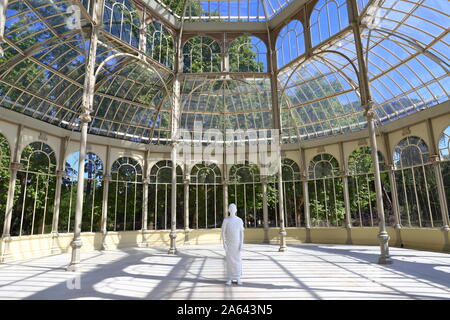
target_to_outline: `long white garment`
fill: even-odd
[[[228,279],[237,279],[241,277],[242,273],[242,262],[240,249],[243,243],[242,231],[244,230],[244,227],[242,219],[236,216],[231,216],[224,219],[222,226],[222,232],[226,253],[226,262]]]

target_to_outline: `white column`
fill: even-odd
[[[361,105],[365,111],[365,116],[367,120],[371,145],[372,161],[374,169],[374,176],[376,196],[377,209],[379,220],[379,232],[378,236],[381,250],[378,262],[380,264],[386,264],[393,263],[389,256],[389,249],[388,244],[389,240],[389,236],[386,230],[383,203],[381,181],[378,158],[378,153],[374,120],[375,112],[373,108],[373,104],[368,74],[367,64],[365,60],[364,49],[362,43],[360,27],[360,21],[358,17],[358,12],[356,0],[349,0],[347,5],[350,24],[353,30],[358,64],[359,70],[358,74],[359,88],[361,100]]]
[[[103,184],[102,213],[101,222],[102,244],[102,250],[107,250],[106,240],[107,230],[107,222],[108,204],[109,190],[109,186],[111,178],[110,171],[111,166],[110,161],[110,146],[107,146],[106,156],[105,169],[105,173],[103,177]]]
[[[60,253],[60,250],[57,244],[58,234],[59,215],[60,209],[61,192],[62,180],[65,175],[65,171],[63,170],[58,170],[56,174],[56,184],[55,193],[54,210],[52,222],[52,246],[51,253],[54,254]]]
[[[279,252],[284,252],[287,250],[286,241],[286,237],[287,233],[285,229],[285,225],[284,202],[283,181],[282,180],[282,167],[281,156],[279,156],[277,162],[278,160],[278,185],[279,215],[279,219],[280,229],[279,233],[280,237],[280,243]]]
[[[96,76],[95,76],[97,45],[99,29],[101,28],[103,8],[103,0],[98,0],[93,3],[93,16],[94,24],[90,27],[92,28],[90,38],[89,50],[86,63],[86,69],[83,90],[83,94],[81,106],[81,112],[79,118],[81,127],[79,164],[75,216],[74,237],[71,244],[72,250],[71,260],[66,271],[78,271],[80,267],[80,252],[82,244],[81,237],[81,225],[83,209],[84,187],[84,178],[86,151],[88,124],[92,119],[90,115],[93,110],[93,104],[94,100]]]
[[[390,147],[389,138],[388,134],[383,134],[383,139],[385,147],[386,153],[388,170],[388,174],[391,191],[392,204],[394,216],[394,228],[398,231],[396,236],[400,238],[397,241],[400,246],[401,242],[401,238],[400,240],[401,235],[399,231],[401,228],[401,222],[399,208],[398,196],[397,185],[395,177],[395,168],[393,164],[393,160],[391,151]]]
[[[304,201],[305,226],[306,230],[307,228],[307,233],[309,232],[311,228],[310,211],[309,194],[308,185],[308,173],[307,166],[305,162],[305,152],[303,148],[300,148],[300,152],[302,177],[302,189]]]
[[[176,239],[177,235],[176,230],[176,214],[177,204],[176,200],[177,192],[177,177],[176,173],[177,161],[177,145],[175,142],[172,147],[171,157],[172,165],[171,198],[171,230],[169,235],[170,237],[170,247],[167,254],[176,254]]]
[[[341,157],[342,176],[343,184],[344,197],[345,215],[346,219],[345,220],[345,227],[350,230],[352,226],[351,223],[350,200],[349,194],[348,175],[348,171],[347,164],[345,160],[344,150],[343,148],[343,144],[341,141],[339,144],[340,155]]]
[[[262,191],[263,197],[263,226],[265,230],[268,230],[269,229],[268,218],[268,212],[267,185],[267,176],[266,178],[265,176],[261,178]]]
[[[71,244],[72,250],[71,262],[67,268],[67,271],[78,271],[80,262],[80,250],[82,245],[81,236],[81,226],[83,209],[84,187],[84,180],[86,151],[87,137],[88,124],[91,120],[90,116],[86,114],[83,114],[80,116],[81,126],[80,152],[79,155],[78,178],[77,184],[76,203],[75,216],[74,237]]]
[[[184,224],[185,240],[185,244],[189,244],[190,243],[189,234],[190,230],[189,221],[189,190],[190,180],[188,175],[185,175],[184,184]],[[187,165],[186,167],[185,171],[186,169],[187,171]]]
[[[366,110],[365,114],[367,119],[371,145],[372,160],[374,169],[374,179],[375,183],[376,199],[377,209],[379,220],[379,232],[378,236],[380,244],[380,255],[378,261],[379,264],[391,264],[392,262],[389,255],[389,247],[388,243],[390,238],[386,230],[382,191],[381,180],[378,157],[378,152],[374,122],[373,118],[375,113],[372,105],[369,105]]]

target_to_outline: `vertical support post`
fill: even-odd
[[[374,170],[374,174],[376,197],[377,210],[379,219],[379,234],[378,236],[380,244],[380,254],[378,262],[380,264],[391,264],[392,262],[389,255],[389,247],[388,243],[390,238],[386,230],[385,221],[382,190],[381,183],[381,179],[378,158],[376,137],[374,121],[373,116],[374,116],[374,112],[372,107],[366,109],[366,117],[367,117],[369,133],[370,137],[372,158]]]
[[[306,4],[303,9],[304,22],[303,23],[304,31],[305,51],[306,56],[309,57],[311,56],[313,52],[312,47],[312,41],[311,37],[310,24],[309,20],[307,16],[307,13]]]
[[[305,225],[306,230],[307,228],[307,232],[308,234],[311,228],[310,209],[309,197],[308,182],[308,171],[306,163],[305,154],[305,150],[302,148],[300,148],[301,167],[302,177],[302,190],[304,199],[304,203]]]
[[[190,244],[189,233],[190,233],[189,216],[189,191],[190,181],[189,176],[186,172],[188,167],[186,164],[185,169],[184,190],[184,224],[185,240],[185,244]]]
[[[223,45],[222,52],[222,71],[225,72],[230,72],[229,55],[229,47],[228,42],[226,37],[226,33],[224,33],[223,38],[222,47]]]
[[[374,176],[376,196],[377,210],[379,218],[379,232],[378,236],[380,245],[380,254],[378,262],[380,264],[388,264],[392,263],[389,254],[389,248],[388,243],[390,238],[386,230],[381,183],[381,179],[378,158],[377,140],[376,139],[373,103],[371,94],[367,67],[364,55],[364,51],[361,38],[360,24],[356,0],[348,0],[348,14],[354,35],[357,58],[359,68],[358,77],[359,87],[361,99],[361,105],[365,110],[365,114],[368,124],[368,129],[370,138],[372,158],[374,170]]]
[[[223,147],[223,157],[222,174],[223,178],[222,182],[223,190],[223,217],[224,219],[229,216],[228,215],[228,193],[229,175],[227,163],[226,153],[227,147],[226,143],[227,139],[227,136],[224,128],[223,137],[224,142]]]
[[[398,196],[397,185],[395,177],[393,161],[390,144],[388,134],[384,133],[383,135],[383,139],[385,147],[387,160],[388,170],[389,181],[391,189],[392,198],[392,202],[394,217],[394,229],[399,230],[402,228],[401,223],[399,208]],[[399,247],[401,244],[400,236],[402,236],[398,230],[397,234],[398,242]]]
[[[441,213],[442,219],[442,231],[446,232],[450,231],[449,222],[448,207],[446,197],[445,189],[443,181],[442,172],[439,160],[440,159],[433,131],[433,125],[431,119],[427,119],[427,127],[428,135],[430,143],[430,149],[431,153],[430,160],[431,160],[437,186]]]
[[[274,35],[268,31],[269,45],[269,65],[271,85],[272,121],[273,128],[272,137],[272,148],[274,145],[278,147],[277,154],[277,160],[278,192],[279,209],[280,243],[279,251],[283,252],[287,250],[286,241],[286,236],[284,206],[284,196],[282,176],[281,148],[282,146],[282,135],[281,112],[278,99],[278,90],[277,67],[277,58]]]
[[[103,188],[102,211],[101,223],[102,241],[102,250],[107,250],[106,240],[107,232],[107,220],[108,206],[109,188],[109,184],[111,179],[110,170],[111,166],[110,161],[110,147],[108,144],[106,154],[105,173],[103,177]]]
[[[279,156],[277,160],[278,162],[278,185],[279,215],[279,219],[280,229],[279,233],[280,237],[280,243],[279,252],[284,252],[287,250],[286,241],[286,237],[287,233],[285,229],[285,226],[284,201],[283,183],[282,176],[282,167],[281,156]]]
[[[352,244],[351,230],[352,226],[351,221],[350,198],[349,195],[348,172],[348,168],[345,157],[344,152],[343,144],[341,141],[339,144],[340,157],[342,169],[342,176],[344,196],[345,216],[345,227],[347,231],[347,237],[346,244]]]
[[[11,224],[14,205],[15,189],[16,189],[17,173],[21,168],[20,157],[21,141],[22,137],[23,125],[19,125],[17,131],[15,149],[9,166],[10,172],[10,179],[9,183],[5,215],[3,230],[2,239],[0,250],[0,263],[7,261],[9,257],[9,249],[11,240]]]
[[[149,168],[148,164],[149,152],[147,149],[145,153],[144,164],[144,171],[143,188],[142,193],[143,191],[142,213],[142,220],[141,233],[142,239],[140,245],[140,247],[147,247],[148,245],[147,239],[148,223],[148,189],[150,181],[149,176]]]
[[[64,164],[67,147],[69,141],[69,137],[61,138],[61,146],[58,164],[58,169],[56,173],[56,183],[55,194],[54,209],[52,223],[52,244],[51,253],[54,254],[60,253],[60,250],[57,245],[58,232],[59,216],[60,209],[61,195],[62,180],[65,175]]]
[[[269,234],[268,211],[268,205],[267,190],[267,186],[268,182],[266,176],[263,176],[261,179],[262,190],[263,198],[263,218],[264,238],[264,243],[269,243]]]
[[[76,203],[75,216],[74,237],[71,245],[72,251],[71,261],[68,267],[67,266],[67,271],[79,271],[80,257],[80,250],[82,246],[81,233],[81,226],[83,206],[84,190],[84,180],[86,151],[87,137],[88,124],[91,120],[90,116],[86,114],[80,115],[81,127],[80,152],[79,156],[78,177],[77,186]]]
[[[343,175],[342,177],[343,181],[344,197],[345,212],[346,218],[345,227],[350,230],[352,226],[351,223],[350,200],[349,194],[348,175],[348,168],[345,159],[344,151],[342,142],[339,142],[339,147],[341,159]]]
[[[262,177],[261,182],[262,186],[263,202],[263,226],[265,230],[269,228],[268,219],[268,211],[267,186],[268,180],[267,182],[267,177]]]
[[[90,115],[92,111],[95,89],[95,84],[96,80],[95,73],[95,65],[99,29],[101,28],[102,15],[103,11],[103,0],[96,0],[93,5],[93,17],[94,23],[91,27],[90,45],[86,65],[86,70],[81,108],[81,112],[79,117],[81,129],[79,164],[77,190],[75,217],[74,235],[72,243],[72,251],[71,260],[66,271],[79,271],[80,267],[80,252],[82,244],[81,237],[81,224],[83,207],[85,162],[88,125],[92,119]]]
[[[228,189],[229,183],[228,179],[225,178],[223,181],[222,186],[223,184],[223,216],[224,218],[228,217]],[[225,166],[224,166],[225,168],[227,167]]]
[[[177,192],[177,177],[176,173],[177,161],[177,144],[178,143],[174,142],[172,147],[171,156],[172,165],[171,194],[171,230],[169,235],[170,237],[170,247],[167,254],[176,254],[176,239],[177,235],[176,230],[176,214],[177,204],[176,200]]]

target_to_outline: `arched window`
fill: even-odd
[[[292,20],[291,22],[281,29],[276,42],[277,62],[278,68],[282,67],[303,54],[305,51],[304,30],[303,25],[299,20]]]
[[[104,29],[123,41],[135,47],[139,47],[140,21],[135,9],[129,0],[105,0],[103,20]]]
[[[429,152],[428,147],[424,141],[421,138],[414,136],[403,138],[394,149],[394,164],[397,169],[406,168],[417,165],[421,165],[428,162],[429,158]]]
[[[282,176],[283,186],[284,204],[286,227],[300,227],[304,225],[304,198],[302,192],[300,169],[298,165],[295,161],[285,158],[287,159],[282,159]]]
[[[429,162],[429,150],[427,145],[421,138],[414,136],[410,136],[401,140],[394,149],[394,164],[396,169],[395,174],[398,193],[401,224],[407,227],[434,227],[442,225],[442,218],[440,213],[438,193],[434,176],[433,168]]]
[[[343,196],[343,186],[338,162],[331,154],[319,154],[312,159],[309,165],[308,171],[310,181],[308,182],[311,217],[311,224],[317,226],[342,226],[345,218],[345,212]]]
[[[85,180],[84,189],[82,225],[80,229],[84,232],[101,232],[102,199],[103,195],[103,164],[101,158],[94,153],[87,152],[85,162],[85,172],[84,176]],[[58,228],[59,232],[69,232],[73,231],[76,205],[76,196],[78,177],[78,172],[79,152],[75,152],[67,158],[65,165],[65,175],[62,180],[60,210],[58,222]]]
[[[378,214],[376,210],[376,199],[373,163],[371,155],[371,148],[367,146],[356,149],[352,152],[348,158],[348,162],[350,209],[351,222],[353,226],[360,227],[368,226],[371,227],[377,226],[379,222],[378,218]],[[379,167],[381,171],[381,176],[383,191],[383,200],[386,220],[389,225],[395,225],[393,213],[389,181],[387,173],[385,172],[386,168],[382,154],[378,152]]]
[[[346,0],[319,0],[313,9],[310,20],[311,39],[313,47],[326,40],[349,25]]]
[[[9,171],[10,155],[10,151],[9,144],[5,137],[0,134],[0,237],[3,232],[4,219],[6,208],[7,197],[9,185],[10,175]]]
[[[246,161],[245,163],[233,165],[230,170],[230,181],[228,193],[229,195],[229,203],[236,203],[238,210],[237,215],[243,219],[245,227],[263,227],[262,206],[262,194],[259,169],[257,165]]]
[[[171,69],[173,69],[174,51],[174,43],[173,38],[166,27],[162,23],[155,21],[149,23],[147,27],[146,52],[148,55],[157,61]]]
[[[221,183],[221,173],[219,168],[216,164],[203,162],[192,167],[190,178],[190,193],[189,197],[190,203],[190,215],[189,219],[191,227],[196,229],[205,228],[216,228],[220,227],[223,219],[223,191]]]
[[[125,231],[140,230],[142,225],[142,167],[135,159],[128,157],[121,157],[114,162],[111,169],[111,179],[109,191],[107,222],[107,230],[116,231]]]
[[[187,73],[221,72],[221,50],[219,44],[214,40],[208,37],[199,36],[190,39],[186,42],[183,48],[183,62],[184,66],[183,71]]]
[[[267,49],[265,43],[259,38],[251,36],[242,36],[233,40],[230,44],[229,52],[230,62],[230,72],[267,72]]]
[[[441,168],[447,203],[447,207],[450,203],[450,126],[444,130],[439,140],[439,150],[441,162]],[[448,211],[449,215],[450,215],[450,209]]]
[[[17,174],[17,183],[16,196],[12,217],[11,228],[11,235],[18,236],[27,235],[42,234],[51,232],[52,226],[53,210],[56,182],[56,158],[53,150],[47,144],[40,142],[33,142],[23,149],[21,157],[21,168]]]
[[[163,160],[156,163],[151,169],[150,175],[149,196],[149,211],[150,209],[149,225],[148,229],[153,230],[166,230],[171,228],[171,212],[172,204],[171,200],[172,184],[172,161],[167,160]],[[177,182],[177,188],[176,192],[177,196],[177,220],[176,218],[177,228],[183,228],[184,224],[183,203],[184,205],[183,178],[183,173],[181,168],[178,164],[176,168]]]

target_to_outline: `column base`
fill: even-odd
[[[388,256],[389,257],[379,257],[378,262],[378,264],[391,264],[393,263],[392,259]]]
[[[351,225],[346,225],[345,229],[346,229],[347,236],[346,243],[347,245],[351,245],[353,244],[352,237],[351,229]]]
[[[145,248],[149,247],[148,241],[147,239],[147,235],[149,234],[148,230],[143,230],[141,231],[142,235],[142,241],[139,243],[137,245],[138,248]]]
[[[268,228],[264,228],[264,236],[263,243],[268,244],[270,243],[269,234],[269,230]]]
[[[170,239],[170,247],[168,251],[168,254],[176,254],[176,239],[177,235],[176,232],[171,231],[169,235]]]
[[[442,228],[443,233],[445,240],[445,244],[443,248],[443,251],[446,252],[450,252],[450,233],[448,229],[446,229]]]
[[[307,226],[305,227],[306,229],[306,236],[305,243],[310,243],[312,242],[311,237],[311,226]]]
[[[184,229],[184,243],[185,245],[189,245],[191,244],[190,242],[190,238],[189,233],[190,235],[190,229]]]
[[[279,235],[280,233],[280,246],[278,250],[279,252],[283,252],[287,251],[286,241],[286,237],[287,233],[285,230],[280,230]]]
[[[381,250],[380,256],[378,260],[378,264],[392,264],[393,262],[390,257],[389,252],[389,241],[390,237],[386,231],[381,231],[378,236],[380,243],[380,252]]]
[[[109,250],[107,243],[106,245],[106,240],[107,232],[102,232],[102,239],[101,250]]]
[[[58,232],[52,232],[52,242],[51,253],[52,255],[59,254],[62,252],[60,248],[57,245],[57,241],[59,236]]]
[[[66,269],[67,272],[77,272],[81,271],[81,267],[79,263],[73,263],[72,265],[72,263],[68,265]]]
[[[9,253],[10,249],[9,251],[10,242],[12,241],[12,238],[9,236],[6,236],[2,238],[0,244],[0,263],[4,263],[10,260],[11,260],[11,254]]]
[[[81,239],[76,239],[78,240],[73,240],[71,246],[72,246],[72,250],[71,261],[67,268],[66,267],[66,271],[72,272],[76,272],[80,270],[80,250],[82,246],[82,242]]]

